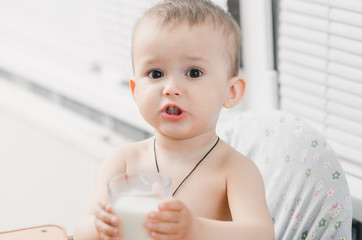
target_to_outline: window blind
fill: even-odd
[[[278,55],[281,109],[294,113],[306,119],[317,129],[326,136],[344,164],[346,172],[362,179],[361,173],[362,165],[362,0],[280,0],[280,6],[278,44]]]
[[[141,117],[135,105],[128,87],[128,81],[132,76],[131,53],[131,37],[134,25],[143,12],[160,0],[139,0],[135,1],[121,0],[18,0],[0,1],[0,74],[19,83],[33,91],[34,87],[42,90],[42,95],[59,104],[69,107],[68,102],[74,102],[78,106],[90,112],[97,112],[104,115],[108,118],[115,119],[147,132],[152,132],[149,126]],[[214,2],[227,9],[227,0],[214,0]],[[104,120],[105,125],[111,125],[108,120]]]
[[[0,43],[15,52],[21,48],[25,55],[31,55],[35,61],[44,61],[72,70],[88,73],[104,73],[109,80],[114,76],[118,80],[125,75],[130,75],[131,68],[130,57],[130,50],[132,30],[134,24],[144,11],[158,0],[141,0],[135,1],[113,0],[80,0],[76,1],[70,0],[53,1],[41,0],[15,0],[13,1],[2,1],[0,11]]]
[[[139,0],[135,1],[117,0],[56,0],[52,1],[44,0],[13,0],[11,1],[1,1],[0,16],[0,44],[8,49],[10,53],[2,52],[9,55],[13,51],[20,51],[25,55],[32,56],[33,61],[42,61],[60,66],[66,69],[92,74],[105,75],[104,79],[110,81],[113,77],[118,81],[123,78],[127,81],[132,73],[130,51],[133,26],[142,13],[160,0]],[[214,0],[214,2],[226,8],[226,0]]]

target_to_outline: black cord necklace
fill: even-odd
[[[185,181],[193,172],[198,166],[209,154],[216,146],[221,138],[218,137],[216,142],[211,148],[203,157],[195,166],[190,172],[182,181],[178,186],[174,192],[173,192],[172,196],[174,196],[180,187]],[[156,148],[155,146],[156,140],[154,137],[154,157],[156,168],[158,173],[160,172],[157,160],[156,153]]]

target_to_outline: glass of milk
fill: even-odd
[[[157,211],[159,203],[171,197],[171,180],[167,175],[155,172],[129,172],[118,175],[111,178],[108,183],[108,191],[111,204],[114,212],[120,219],[120,226],[122,233],[122,240],[149,240],[148,232],[145,227],[145,222],[147,218],[147,214],[152,211]]]

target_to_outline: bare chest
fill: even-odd
[[[196,175],[196,174],[192,177],[190,176],[180,187],[176,193],[174,197],[178,198],[184,203],[185,203],[190,210],[199,217],[201,217],[218,220],[225,220],[223,221],[231,220],[231,216],[228,203],[225,181],[221,177],[206,176],[202,174]],[[175,187],[178,187],[177,184],[173,184],[175,190]]]

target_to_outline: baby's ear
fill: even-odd
[[[223,105],[226,108],[231,108],[235,106],[239,103],[243,96],[245,88],[245,82],[240,76],[236,76],[229,80],[228,86],[228,90],[227,95],[225,101]]]
[[[131,79],[129,82],[129,85],[132,92],[132,95],[135,101],[136,101],[135,89],[136,85],[134,80]]]

